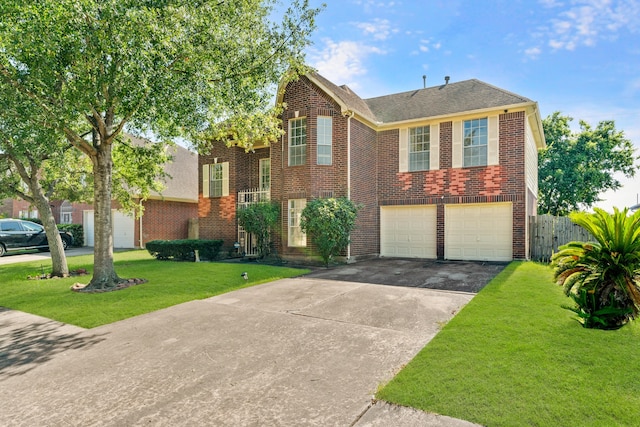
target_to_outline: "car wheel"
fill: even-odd
[[[4,256],[6,254],[6,250],[3,244],[0,244],[0,257]]]
[[[67,250],[68,249],[70,245],[68,239],[64,238],[61,238],[62,242],[63,250]]]

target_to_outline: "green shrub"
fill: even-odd
[[[38,224],[43,225],[42,220],[39,218],[31,218],[21,217],[20,219],[27,221],[33,222]]]
[[[348,245],[350,241],[350,233],[355,227],[355,223],[359,207],[350,200],[346,198],[326,198],[322,199],[315,199],[307,203],[302,213],[300,226],[303,232],[308,234],[312,242],[316,247],[326,266],[328,266],[330,259],[335,256],[340,254]]]
[[[270,251],[270,230],[277,224],[279,216],[280,209],[278,204],[270,202],[262,202],[249,205],[238,210],[237,215],[238,221],[247,233],[254,234],[257,240],[257,247],[259,259],[268,255]]]
[[[577,213],[569,215],[572,221],[589,231],[596,241],[592,242],[572,242],[561,247],[559,252],[553,255],[554,277],[558,284],[563,285],[565,294],[573,299],[576,305],[567,308],[577,313],[584,328],[615,329],[620,327],[637,317],[640,312],[640,210],[630,216],[627,209],[620,211],[615,208],[613,215],[595,207],[595,214]]]
[[[146,243],[146,249],[152,256],[159,260],[172,260],[195,261],[195,251],[198,250],[200,259],[215,260],[223,244],[223,240],[206,240],[184,239],[182,240],[154,240]]]
[[[58,224],[57,226],[60,231],[66,231],[72,234],[74,240],[73,247],[80,247],[84,246],[84,230],[82,224]]]

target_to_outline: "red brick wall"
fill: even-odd
[[[144,213],[142,217],[142,243],[143,245],[152,240],[161,239],[165,240],[184,239],[188,238],[188,233],[189,219],[197,218],[198,206],[196,203],[191,203],[157,200],[154,199],[143,202],[144,209]],[[140,220],[136,218],[135,227],[135,244],[140,246]]]
[[[525,112],[515,112],[499,115],[499,165],[483,167],[460,168],[452,169],[452,125],[451,121],[440,123],[440,169],[432,171],[410,172],[400,173],[398,163],[399,130],[382,131],[378,135],[378,182],[380,205],[387,205],[481,203],[509,201],[513,203],[513,234],[514,238],[513,251],[514,258],[526,258],[526,232],[527,218],[525,172],[524,164],[525,130]],[[439,257],[444,257],[444,209],[438,208],[437,251]]]
[[[237,238],[236,204],[238,191],[251,189],[259,187],[259,159],[269,158],[269,148],[256,149],[255,152],[246,153],[244,149],[236,147],[228,147],[222,143],[215,143],[209,155],[199,155],[199,199],[197,216],[199,220],[199,238],[204,239],[222,239],[224,251],[232,248]],[[218,163],[229,162],[229,196],[217,198],[203,198],[202,165],[207,164],[213,164],[216,157]]]
[[[276,242],[279,254],[286,256],[309,256],[313,254],[313,248],[309,239],[306,248],[288,247],[288,200],[302,198],[309,200],[318,197],[343,197],[347,195],[347,153],[346,149],[347,133],[347,118],[342,116],[338,105],[304,76],[299,81],[290,83],[287,87],[284,99],[288,106],[283,115],[283,126],[285,134],[279,143],[272,145],[271,157],[272,167],[272,199],[281,202],[281,217],[280,228]],[[306,148],[307,158],[305,165],[288,166],[288,120],[296,117],[296,110],[299,117],[307,117],[307,144]],[[317,165],[317,116],[332,116],[333,136],[332,165]]]
[[[352,236],[351,255],[355,257],[380,253],[379,205],[428,204],[438,205],[437,256],[444,257],[444,204],[512,202],[514,211],[513,232],[514,239],[513,252],[514,258],[525,258],[527,214],[524,159],[525,129],[525,115],[523,111],[499,115],[499,165],[492,166],[452,169],[452,121],[440,122],[440,170],[399,174],[398,163],[398,145],[399,133],[397,129],[377,132],[355,119],[351,119],[351,198],[363,206],[358,216],[357,229]],[[258,186],[258,159],[271,156],[271,198],[281,205],[281,222],[274,239],[279,254],[285,256],[308,256],[314,253],[310,242],[303,248],[288,247],[288,199],[347,196],[347,146],[348,118],[341,115],[339,105],[303,76],[299,81],[290,83],[287,87],[284,97],[287,107],[283,114],[283,126],[286,134],[269,149],[248,154],[239,149],[229,149],[222,145],[214,147],[210,155],[200,157],[200,175],[202,164],[212,163],[215,156],[219,162],[230,161],[230,197],[217,199],[202,199],[202,183],[200,178],[200,201],[199,206],[200,232],[201,238],[221,238],[232,243],[237,237],[237,224],[235,218],[235,194],[237,190]],[[307,156],[305,165],[288,166],[288,120],[297,116],[307,118]],[[332,165],[320,166],[316,164],[316,121],[318,116],[331,116],[333,120],[333,152]]]
[[[351,256],[356,257],[371,255],[376,255],[380,253],[380,240],[377,171],[378,162],[377,157],[377,133],[372,129],[352,118],[351,123],[351,161],[352,165],[351,172],[351,199],[362,207],[359,211],[355,230],[351,236]]]

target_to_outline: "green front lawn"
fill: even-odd
[[[147,278],[147,283],[112,292],[93,294],[71,292],[70,288],[75,282],[86,283],[91,279],[90,275],[63,279],[27,280],[27,276],[39,275],[43,264],[46,272],[50,271],[50,262],[32,262],[0,266],[0,306],[22,311],[86,328],[91,328],[189,301],[211,297],[241,288],[284,278],[298,276],[309,271],[299,269],[269,266],[255,263],[248,264],[232,263],[198,263],[159,261],[153,259],[145,250],[115,253],[116,271],[121,278]],[[82,268],[92,271],[93,255],[68,258],[70,271]],[[245,281],[241,276],[242,271],[249,272],[249,280]]]
[[[547,266],[529,262],[515,262],[509,266],[485,288],[388,384],[375,396],[380,399],[490,426],[640,426],[640,320],[616,331],[586,329],[574,320],[575,314],[560,307],[571,302],[552,281],[552,269]]]

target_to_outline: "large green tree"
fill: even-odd
[[[615,174],[621,174],[627,177],[633,177],[638,167],[635,163],[637,159],[632,142],[624,137],[624,133],[616,129],[613,121],[602,121],[594,128],[584,121],[580,121],[580,130],[574,133],[569,126],[573,118],[555,112],[543,120],[543,125],[547,147],[539,152],[539,190],[538,213],[564,216],[580,209],[588,209],[600,200],[599,196],[605,191],[618,189],[621,185]]]
[[[287,70],[295,70],[289,75],[292,79],[303,64],[303,53],[318,10],[310,8],[306,0],[296,0],[282,13],[282,23],[276,24],[270,20],[278,14],[274,0],[199,0],[4,0],[0,5],[0,81],[14,97],[29,105],[34,114],[23,117],[35,126],[47,126],[62,132],[71,144],[91,159],[94,179],[95,234],[94,271],[88,290],[113,288],[120,281],[113,264],[111,211],[113,156],[113,144],[125,129],[134,133],[152,132],[162,138],[183,137],[196,142],[208,128],[215,132],[220,123],[232,130],[234,142],[246,145],[253,135],[274,128],[277,107],[268,108],[273,98],[271,91]],[[81,137],[90,131],[90,139]]]
[[[45,230],[52,260],[52,275],[63,277],[68,275],[69,271],[63,245],[51,207],[50,202],[55,194],[69,194],[81,179],[76,173],[86,175],[86,169],[82,168],[82,159],[78,159],[76,153],[67,151],[55,144],[56,135],[51,132],[43,132],[39,127],[30,132],[24,128],[22,133],[7,133],[6,121],[0,125],[0,168],[3,172],[0,176],[0,198],[21,198],[37,208]],[[47,174],[44,167],[48,163],[68,166],[64,172],[66,176],[62,180],[62,174]],[[43,138],[51,144],[47,145],[42,143]],[[47,151],[39,150],[43,147],[49,147]],[[61,177],[60,182],[55,176]],[[84,191],[80,189],[78,195]],[[67,183],[72,186],[67,187]]]

